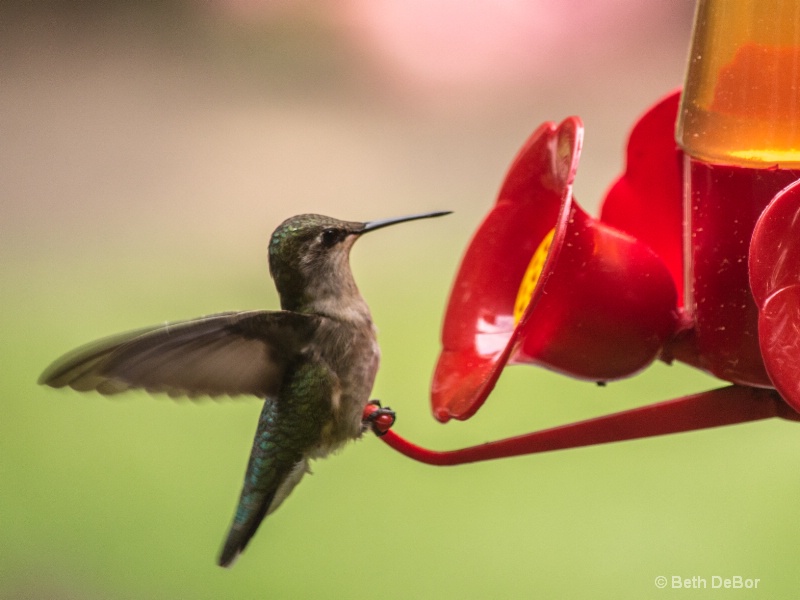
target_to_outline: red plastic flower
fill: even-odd
[[[670,142],[665,170],[662,147],[638,149],[638,139],[652,144],[654,129],[663,128],[669,108],[677,105],[671,96],[666,109],[661,105],[638,126],[632,138],[629,170],[612,189],[607,202],[607,222],[589,217],[572,198],[572,186],[581,149],[582,124],[575,116],[557,125],[545,123],[531,136],[513,162],[493,208],[471,241],[455,281],[444,320],[443,347],[432,385],[433,412],[439,420],[466,419],[477,410],[491,390],[505,364],[533,363],[576,377],[602,382],[629,376],[651,363],[679,328],[678,289],[682,289],[680,271],[680,176],[674,142]],[[668,181],[652,199],[667,219],[637,219],[637,202],[661,177]]]

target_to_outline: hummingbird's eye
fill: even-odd
[[[342,239],[342,231],[332,228],[323,230],[320,237],[321,244],[325,247],[331,247],[337,243]]]

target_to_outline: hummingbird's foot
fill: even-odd
[[[366,406],[363,413],[362,421],[362,425],[364,429],[370,428],[376,436],[381,437],[392,427],[396,419],[396,413],[388,407],[382,407],[379,400],[372,400]]]

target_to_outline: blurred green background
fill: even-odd
[[[692,2],[476,2],[364,0],[333,2],[219,0],[193,3],[3,3],[0,7],[0,306],[2,377],[0,381],[0,599],[301,598],[543,598],[794,597],[798,587],[796,499],[800,490],[800,432],[795,424],[769,422],[453,468],[431,468],[403,458],[370,436],[320,464],[262,529],[231,571],[213,563],[235,506],[260,406],[256,400],[180,402],[133,393],[118,399],[39,388],[35,378],[50,361],[75,346],[113,332],[225,310],[278,306],[266,267],[266,237],[284,217],[307,211],[358,221],[444,208],[457,211],[445,219],[398,226],[357,242],[352,258],[354,272],[379,326],[384,359],[374,395],[398,410],[397,431],[424,446],[447,449],[560,424],[713,387],[717,382],[687,368],[657,365],[639,376],[601,388],[531,368],[508,369],[487,403],[471,421],[440,425],[430,416],[427,396],[443,309],[458,261],[519,145],[540,122],[579,113],[587,124],[586,145],[576,187],[579,200],[592,211],[619,169],[626,132],[645,107],[681,83],[693,7]],[[748,576],[761,579],[758,591],[656,590],[656,576]]]

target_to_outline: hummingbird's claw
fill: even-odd
[[[380,401],[376,400],[372,400],[365,407],[362,419],[362,424],[365,430],[370,427],[376,436],[381,437],[392,427],[396,419],[396,413],[388,407],[382,407]]]

